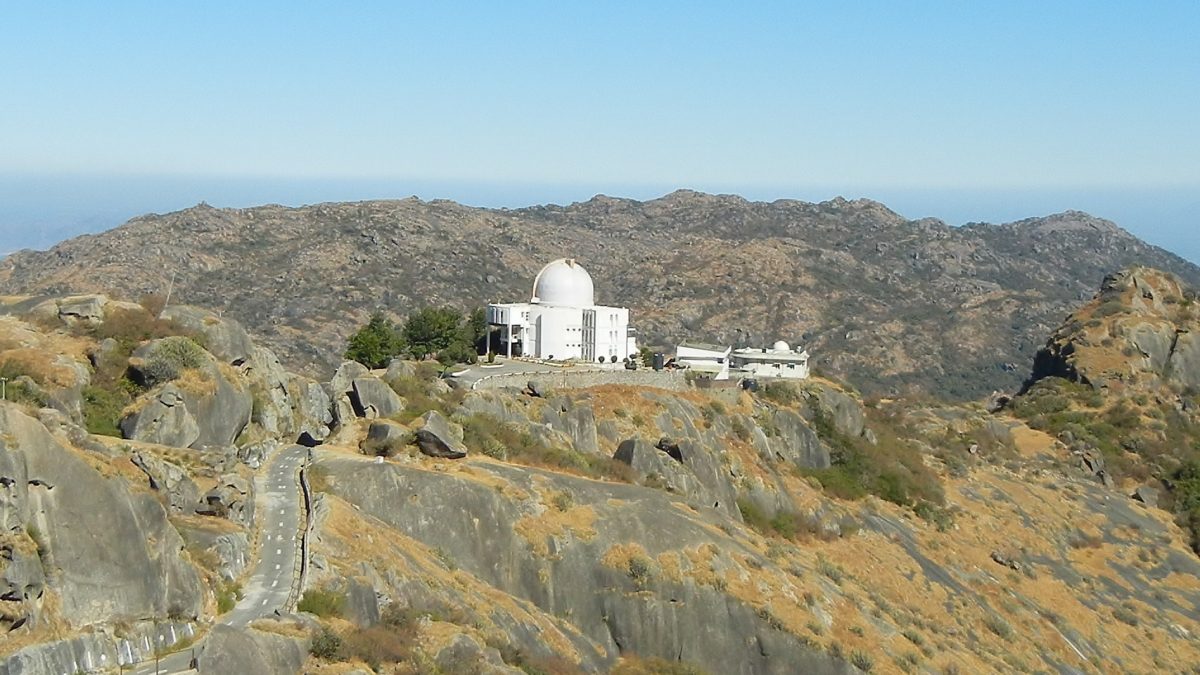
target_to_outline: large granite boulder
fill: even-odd
[[[575,450],[584,454],[597,455],[601,453],[597,435],[597,427],[594,411],[590,403],[585,400],[574,400],[566,395],[549,400],[543,410],[542,421],[551,428],[567,436]]]
[[[403,410],[404,405],[402,400],[389,385],[376,377],[360,377],[354,379],[351,384],[351,400],[355,413],[360,417],[371,419],[383,417],[389,417]]]
[[[314,381],[298,378],[296,386],[298,393],[295,401],[296,429],[299,443],[310,447],[318,444],[328,438],[334,419],[331,399],[323,387]]]
[[[305,640],[246,628],[236,628],[224,625],[216,625],[210,632],[198,657],[198,675],[228,675],[234,673],[242,673],[260,675],[294,675],[300,672],[307,658],[307,645]]]
[[[354,380],[369,376],[370,372],[365,366],[354,361],[344,361],[336,370],[327,387],[327,392],[331,401],[332,423],[335,427],[343,426],[353,421],[357,417],[351,399]]]
[[[754,444],[762,456],[787,461],[799,468],[822,469],[827,468],[832,464],[829,450],[821,441],[805,419],[795,412],[784,407],[771,412],[772,428],[779,433],[768,439],[757,425],[751,423],[748,428],[754,429]]]
[[[466,456],[468,451],[462,440],[462,428],[448,420],[437,411],[430,411],[421,417],[422,425],[415,433],[416,442],[421,452],[431,457],[453,459],[460,459]]]
[[[182,391],[174,384],[167,384],[148,400],[142,408],[123,417],[119,424],[123,437],[133,440],[177,447],[190,447],[200,436],[200,428],[188,408]]]

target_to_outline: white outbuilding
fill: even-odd
[[[488,323],[499,336],[499,352],[510,356],[521,356],[551,360],[578,360],[592,363],[622,361],[637,351],[635,333],[630,327],[628,308],[595,305],[593,281],[587,271],[573,259],[563,258],[547,264],[534,279],[531,299],[526,303],[489,304],[486,313]]]

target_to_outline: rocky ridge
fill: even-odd
[[[221,210],[204,205],[174,213],[139,217],[109,232],[68,240],[45,252],[22,251],[0,262],[0,290],[23,294],[100,292],[132,299],[169,289],[181,301],[224,311],[245,325],[292,368],[323,376],[336,364],[346,337],[378,307],[400,316],[428,303],[468,308],[489,301],[527,298],[530,281],[545,262],[563,256],[577,257],[593,275],[601,301],[630,306],[645,343],[671,346],[684,337],[734,343],[748,334],[755,345],[781,339],[810,346],[817,367],[879,394],[913,390],[954,398],[976,398],[994,389],[1015,389],[1046,334],[1114,268],[1135,264],[1151,265],[1200,284],[1198,267],[1136,239],[1110,222],[1074,211],[1002,225],[976,224],[955,228],[933,219],[909,220],[870,200],[751,202],[735,196],[680,191],[646,202],[600,196],[579,204],[481,210],[446,201],[400,200]]]

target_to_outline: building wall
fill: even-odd
[[[547,359],[552,356],[554,360],[578,359],[591,363],[602,357],[609,362],[614,355],[619,362],[637,351],[636,339],[628,337],[629,310],[625,308],[598,306],[584,308],[563,306],[532,304],[501,304],[487,306],[487,321],[496,326],[523,326],[522,353],[526,356]],[[501,347],[501,354],[507,350]]]

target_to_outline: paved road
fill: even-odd
[[[256,515],[261,527],[262,540],[252,572],[243,584],[243,597],[234,608],[220,619],[218,623],[242,628],[255,619],[273,614],[277,610],[284,612],[298,568],[296,564],[300,551],[300,528],[304,514],[298,472],[308,453],[308,448],[296,445],[283,449],[272,456],[255,477],[258,497]],[[199,643],[194,650],[187,650],[165,657],[158,665],[158,672],[164,674],[192,672],[188,666],[193,651],[200,653]],[[140,665],[134,672],[139,675],[149,675],[156,672],[154,662]]]

